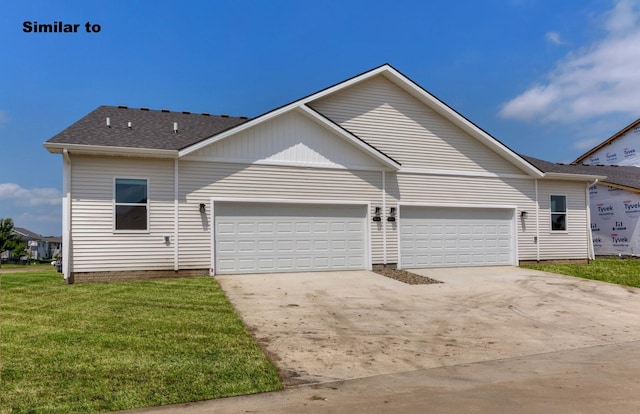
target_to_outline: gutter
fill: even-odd
[[[69,283],[72,283],[71,272],[72,268],[71,263],[71,238],[72,234],[71,211],[72,206],[71,201],[71,179],[72,165],[67,147],[62,150],[63,158],[63,218],[62,253],[62,271],[64,279]]]
[[[597,184],[599,180],[595,179],[592,183],[587,182],[585,194],[586,200],[586,214],[588,246],[588,260],[595,260],[595,253],[593,243],[593,237],[591,229],[591,216],[590,205],[589,188],[592,186]]]
[[[159,158],[169,158],[174,159],[178,158],[178,150],[154,149],[143,148],[103,146],[76,144],[65,144],[45,142],[43,145],[50,153],[64,153],[66,150],[75,154],[96,155],[129,156]]]
[[[545,173],[543,178],[559,180],[576,181],[594,180],[597,181],[606,179],[606,176],[602,175],[598,175],[578,174],[566,173],[549,172]]]

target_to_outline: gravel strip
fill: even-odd
[[[419,275],[403,270],[394,269],[390,268],[381,268],[372,270],[376,273],[411,285],[426,284],[432,284],[443,283],[443,282],[424,276]]]

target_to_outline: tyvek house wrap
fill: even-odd
[[[596,185],[590,187],[589,191],[591,210],[591,227],[595,255],[627,255],[640,256],[640,194],[604,185]]]
[[[585,164],[594,165],[600,164],[609,165],[632,166],[636,166],[640,167],[640,124],[627,132],[623,135],[614,140],[609,144],[600,149],[583,161]]]

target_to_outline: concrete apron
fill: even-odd
[[[284,374],[288,385],[321,383],[532,355],[640,340],[640,290],[513,267],[414,270],[414,272],[445,282],[431,285],[410,285],[367,271],[218,276],[217,280],[248,326]]]

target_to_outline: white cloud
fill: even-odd
[[[605,36],[599,41],[583,49],[571,53],[549,74],[546,82],[534,86],[505,104],[500,111],[501,117],[527,121],[534,120],[545,122],[573,123],[613,114],[626,114],[636,118],[640,112],[640,56],[640,28],[638,24],[640,17],[636,0],[618,0],[613,9],[607,13],[604,20]],[[546,37],[553,42],[553,36],[549,32]]]
[[[557,45],[562,45],[566,44],[566,42],[562,40],[560,34],[557,32],[555,32],[551,31],[553,32],[548,32],[544,35],[548,40]]]
[[[34,207],[39,206],[53,206],[61,204],[61,194],[60,190],[53,188],[40,188],[26,189],[15,183],[0,183],[0,200],[6,200],[14,202],[16,204]]]

